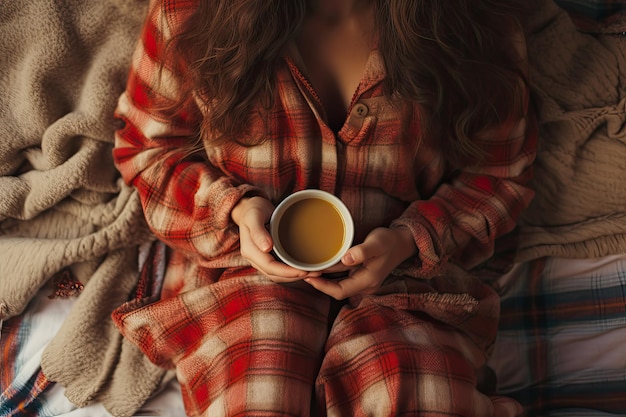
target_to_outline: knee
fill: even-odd
[[[476,388],[476,368],[463,350],[436,343],[426,334],[408,340],[387,334],[385,338],[368,335],[360,335],[331,347],[326,354],[317,382],[317,400],[326,405],[328,415],[348,416],[359,415],[393,416],[403,414],[419,416],[430,415],[434,412],[447,415],[468,416],[485,416],[485,405],[478,405],[477,400],[481,395]]]

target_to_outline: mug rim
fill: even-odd
[[[304,189],[291,194],[284,199],[277,205],[272,214],[270,220],[270,234],[274,243],[273,248],[274,252],[278,258],[286,264],[297,269],[305,271],[320,271],[332,266],[339,262],[342,257],[352,245],[354,234],[354,224],[352,216],[349,210],[343,201],[333,194],[319,189]],[[337,253],[331,258],[326,261],[318,263],[307,263],[301,262],[288,255],[282,246],[278,234],[278,220],[286,210],[294,204],[309,198],[318,198],[330,202],[337,210],[342,218],[344,225],[344,239],[341,247]]]

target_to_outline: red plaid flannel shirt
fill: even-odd
[[[328,338],[328,297],[307,287],[277,285],[252,271],[240,256],[238,230],[229,217],[232,209],[244,195],[262,195],[276,203],[293,191],[316,187],[334,193],[347,204],[355,220],[357,243],[377,226],[406,227],[413,233],[420,254],[403,271],[419,278],[432,278],[449,260],[469,268],[491,255],[495,238],[511,229],[533,194],[526,186],[535,154],[535,130],[527,129],[526,116],[484,130],[474,139],[486,156],[473,170],[457,171],[447,165],[434,137],[420,140],[420,106],[383,94],[385,73],[379,51],[373,49],[342,128],[336,134],[327,125],[325,111],[301,64],[296,50],[292,48],[276,68],[275,104],[265,119],[251,112],[250,136],[263,139],[257,146],[242,146],[235,140],[189,154],[189,145],[198,137],[203,108],[197,100],[171,118],[156,110],[179,99],[180,63],[164,62],[163,46],[194,9],[195,0],[153,0],[140,43],[134,56],[126,92],[121,96],[116,114],[126,123],[116,134],[115,161],[125,180],[137,188],[152,231],[176,251],[169,264],[161,300],[138,300],[122,307],[113,315],[124,335],[138,345],[155,363],[176,368],[189,415],[232,413],[263,409],[305,415],[314,379],[319,379],[317,400],[334,413],[346,409],[342,415],[371,415],[371,407],[406,410],[434,410],[448,414],[484,415],[495,406],[476,392],[473,373],[483,363],[485,346],[493,339],[497,317],[497,299],[484,283],[462,276],[396,282],[407,294],[388,284],[389,297],[371,297],[340,313]],[[428,390],[392,404],[404,378],[423,387],[437,387],[437,397]],[[335,385],[344,386],[353,373],[343,372],[351,366],[366,373],[353,380],[364,382],[350,387],[350,402]],[[389,404],[369,404],[359,392],[389,392]],[[428,345],[424,358],[403,355],[412,343]],[[396,357],[409,364],[404,369],[395,362]],[[473,414],[457,411],[466,408],[477,411]]]
[[[275,104],[266,120],[251,114],[251,135],[265,139],[259,146],[245,147],[232,140],[219,146],[205,148],[203,153],[188,155],[188,145],[198,134],[202,112],[197,100],[172,118],[153,109],[179,98],[180,66],[163,61],[164,44],[194,10],[194,0],[152,1],[141,39],[133,59],[127,89],[120,99],[116,114],[126,125],[116,132],[115,163],[126,181],[135,186],[141,197],[148,222],[155,234],[173,248],[198,255],[195,261],[209,267],[225,267],[243,265],[238,249],[238,229],[230,217],[231,210],[244,195],[263,195],[275,203],[290,193],[304,188],[319,188],[335,194],[345,202],[354,216],[357,242],[376,226],[408,227],[414,236],[420,254],[405,271],[416,277],[429,278],[449,259],[465,267],[474,266],[492,254],[494,239],[513,228],[520,213],[530,201],[533,192],[526,187],[535,153],[535,129],[527,129],[526,116],[484,129],[474,140],[487,157],[471,170],[453,171],[436,146],[437,137],[418,140],[421,114],[419,106],[383,93],[382,82],[386,75],[379,52],[373,49],[343,126],[336,135],[327,125],[324,109],[313,87],[308,81],[294,51],[289,52],[277,67]]]

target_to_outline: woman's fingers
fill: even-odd
[[[415,245],[412,239],[412,235],[407,230],[380,228],[376,228],[366,238],[364,242],[349,249],[342,259],[343,266],[350,269],[350,273],[347,278],[340,280],[327,280],[322,278],[306,279],[308,283],[320,291],[336,299],[341,300],[359,294],[372,294],[380,287],[388,275],[403,261],[415,252]],[[340,267],[336,266],[327,271],[331,272],[340,271]]]
[[[337,281],[331,280],[319,277],[317,278],[307,278],[303,280],[319,291],[338,300],[341,300],[350,297],[352,293],[356,294],[359,290],[351,287],[358,286],[358,283],[353,282],[345,282],[349,280],[348,278]]]
[[[358,294],[370,294],[375,292],[382,282],[381,278],[387,274],[381,274],[376,268],[370,269],[362,266],[352,272],[347,278],[336,280],[319,277],[308,277],[304,280],[318,290],[338,300],[345,299]]]
[[[242,199],[232,214],[233,220],[239,226],[240,242],[240,252],[242,257],[250,262],[253,267],[276,282],[287,282],[302,279],[310,274],[291,267],[277,260],[271,253],[273,243],[270,235],[265,226],[270,217],[274,207],[268,200],[260,197],[251,197],[253,198]]]
[[[273,242],[271,236],[265,227],[257,224],[250,227],[249,232],[252,240],[256,247],[263,252],[268,253],[272,250]]]

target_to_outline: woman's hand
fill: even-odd
[[[248,260],[254,268],[265,275],[274,282],[288,282],[300,280],[307,277],[315,277],[320,273],[309,273],[291,267],[276,259],[271,253],[273,242],[269,233],[265,226],[268,222],[274,209],[273,204],[268,200],[259,196],[241,199],[231,212],[231,219],[239,226],[240,240],[240,252],[243,258]]]
[[[377,228],[372,231],[362,243],[351,248],[342,259],[341,264],[323,272],[338,272],[344,270],[350,270],[348,278],[340,280],[330,280],[319,277],[306,278],[305,281],[320,291],[336,299],[341,300],[359,294],[370,294],[375,292],[394,269],[404,261],[418,252],[411,232],[405,228]]]

